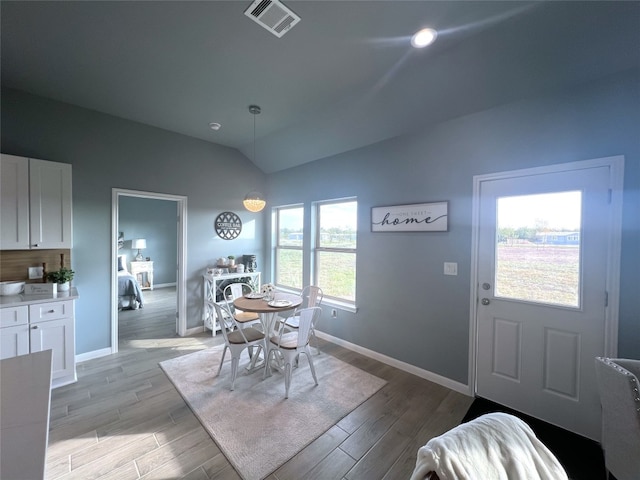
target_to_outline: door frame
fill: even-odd
[[[604,355],[610,357],[617,357],[618,334],[620,267],[622,220],[623,181],[624,169],[624,156],[620,155],[589,160],[580,161],[473,176],[472,219],[472,241],[470,283],[470,318],[468,387],[470,396],[475,396],[477,389],[477,322],[479,291],[478,269],[479,255],[480,198],[481,184],[488,181],[576,170],[606,166],[610,167],[610,194],[611,214],[608,227],[606,287],[608,294],[608,304],[605,310]]]
[[[117,274],[117,258],[118,252],[117,248],[119,213],[119,200],[122,196],[143,198],[157,200],[167,200],[177,202],[177,251],[177,283],[176,287],[177,301],[177,308],[176,331],[179,336],[185,336],[187,332],[186,323],[186,276],[187,254],[186,250],[187,232],[187,197],[183,196],[159,193],[113,188],[112,193],[111,257],[111,353],[118,353],[118,335]]]

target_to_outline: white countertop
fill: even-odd
[[[47,350],[0,360],[0,477],[7,480],[18,479],[43,479],[45,464],[49,424],[50,400],[50,390],[52,371],[52,350]]]
[[[71,287],[69,291],[59,292],[53,294],[49,294],[27,295],[23,294],[7,296],[0,296],[0,307],[9,307],[25,305],[29,305],[54,301],[59,301],[79,298],[78,292],[75,287]]]

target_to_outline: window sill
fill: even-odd
[[[321,306],[327,306],[340,309],[348,312],[357,313],[358,309],[356,305],[341,301],[333,299],[328,299],[324,298],[322,302]],[[276,285],[277,291],[279,291],[296,295],[300,295],[302,291],[288,287],[280,286]]]

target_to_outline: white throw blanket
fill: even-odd
[[[535,435],[529,426],[517,417],[503,413],[490,413],[456,427],[438,437],[432,439],[418,450],[416,466],[410,480],[421,480],[431,471],[435,472],[441,480],[567,480],[567,474],[555,457]]]

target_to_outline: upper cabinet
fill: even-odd
[[[2,154],[0,161],[1,228],[0,233],[0,250],[49,249],[72,248],[72,169],[70,164],[46,161]]]

